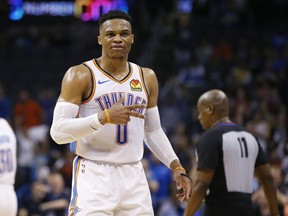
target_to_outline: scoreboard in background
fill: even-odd
[[[126,0],[9,0],[9,19],[15,21],[20,20],[27,16],[44,16],[67,17],[75,17],[79,18],[84,21],[93,21],[97,20],[102,13],[106,13],[110,10],[117,9],[122,10],[128,12],[128,5]]]

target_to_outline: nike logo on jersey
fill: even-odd
[[[111,80],[106,80],[102,81],[98,80],[98,84],[102,84],[110,81]]]

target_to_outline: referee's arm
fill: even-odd
[[[259,180],[263,188],[265,195],[266,198],[268,202],[270,213],[271,216],[279,216],[278,205],[278,203],[276,193],[276,189],[274,183],[272,173],[271,175],[270,165],[266,164],[263,165],[255,167],[255,174]]]
[[[186,207],[185,211],[184,216],[189,216],[194,215],[197,210],[201,204],[206,195],[206,193],[212,180],[214,175],[214,171],[209,169],[198,169],[194,178],[193,179],[192,189],[192,193],[188,201],[187,207]]]

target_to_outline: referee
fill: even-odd
[[[197,144],[198,163],[197,170],[193,178],[192,194],[188,201],[184,216],[192,216],[199,207],[204,197],[206,202],[205,205],[204,216],[253,216],[253,208],[251,198],[253,177],[255,172],[263,187],[269,206],[271,216],[278,216],[278,205],[276,197],[276,191],[273,182],[273,178],[270,171],[270,167],[258,142],[252,134],[246,131],[242,127],[231,122],[229,118],[229,102],[225,93],[219,90],[211,90],[206,92],[199,98],[197,106],[199,114],[198,118],[202,127],[206,130],[200,138]]]

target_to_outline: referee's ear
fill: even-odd
[[[213,105],[209,105],[208,110],[210,115],[211,114],[214,112],[214,106]]]

